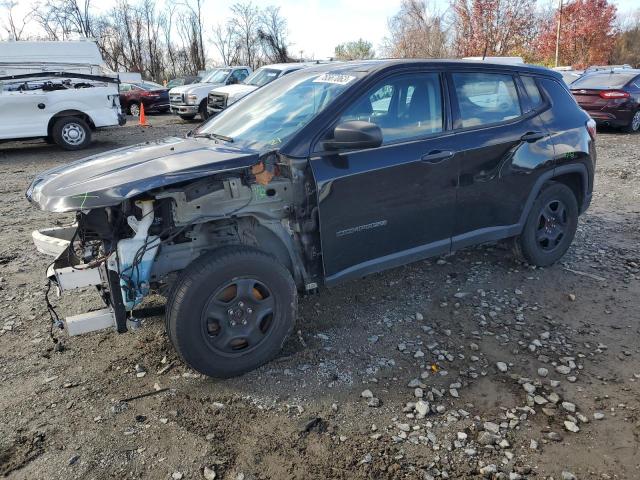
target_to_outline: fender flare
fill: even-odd
[[[544,184],[550,180],[561,175],[572,173],[578,173],[581,175],[582,183],[583,204],[585,205],[580,210],[581,214],[587,208],[590,197],[588,193],[589,177],[587,167],[582,163],[577,163],[573,164],[559,166],[540,175],[531,190],[519,219],[518,226],[523,228],[532,207]]]

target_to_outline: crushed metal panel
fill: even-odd
[[[68,335],[71,336],[79,335],[108,328],[115,327],[116,324],[114,312],[111,308],[107,308],[99,310],[72,316],[65,318],[64,322]]]

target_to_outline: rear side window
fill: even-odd
[[[377,124],[382,130],[384,144],[410,139],[443,131],[443,113],[440,81],[438,73],[418,73],[396,77],[381,81],[345,111],[339,121],[364,120]]]
[[[539,89],[533,77],[525,76],[521,76],[522,81],[526,92],[529,98],[530,105],[533,110],[545,102],[542,97]]]
[[[461,127],[471,127],[503,122],[520,116],[522,113],[514,79],[511,75],[488,73],[453,73],[452,77],[460,111]]]

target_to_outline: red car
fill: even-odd
[[[157,112],[162,113],[169,111],[169,100],[168,89],[158,84],[151,82],[139,82],[137,83],[121,83],[119,90],[120,103],[124,112],[126,112],[134,116],[139,116],[140,112],[140,105],[144,104],[145,113]]]
[[[595,120],[598,125],[605,125],[622,128],[625,132],[637,132],[640,128],[640,70],[627,68],[613,68],[609,70],[601,70],[586,74],[575,81],[570,86],[571,91],[579,105]]]

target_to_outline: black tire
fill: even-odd
[[[207,120],[209,118],[209,114],[207,108],[207,101],[205,98],[200,104],[199,109],[199,113],[202,120],[203,121]]]
[[[635,112],[635,113],[631,120],[630,120],[629,124],[622,128],[623,131],[627,133],[635,133],[639,131],[640,131],[640,109]]]
[[[70,116],[59,118],[54,124],[52,130],[52,137],[55,143],[66,150],[77,150],[85,148],[91,141],[91,129],[83,119],[77,117]]]
[[[192,121],[195,117],[195,115],[179,115],[181,119],[188,121]]]
[[[542,188],[530,211],[522,233],[515,241],[515,247],[516,253],[529,263],[538,266],[548,266],[556,262],[565,254],[572,242],[576,232],[579,212],[576,198],[572,190],[564,184],[551,181]]]
[[[273,257],[257,249],[239,246],[222,248],[197,259],[183,271],[172,289],[171,296],[167,303],[166,320],[170,339],[183,361],[202,374],[213,377],[226,378],[243,374],[256,368],[272,359],[279,351],[294,327],[297,308],[297,290],[289,271]]]

